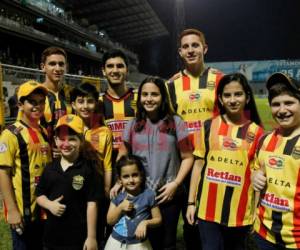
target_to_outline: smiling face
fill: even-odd
[[[53,83],[58,84],[62,79],[65,73],[66,69],[66,60],[64,56],[60,54],[52,54],[46,58],[45,62],[41,64],[41,68],[44,73],[45,71],[46,77],[46,82],[49,81]]]
[[[59,132],[57,136],[55,138],[55,142],[57,147],[61,153],[63,157],[69,160],[72,160],[77,159],[78,156],[80,151],[81,140],[77,135],[69,134],[68,132],[68,128],[64,126],[63,125],[60,129],[59,127]]]
[[[26,97],[26,98],[23,102],[19,102],[19,110],[22,111],[22,120],[26,123],[34,123],[38,122],[43,115],[45,107],[45,95],[38,93],[33,93]]]
[[[224,108],[227,116],[240,116],[243,114],[245,106],[248,101],[248,98],[242,86],[239,82],[235,81],[233,81],[224,86],[224,88],[222,94],[218,97],[220,102]]]
[[[282,94],[273,98],[270,103],[272,115],[275,120],[280,126],[282,129],[286,129],[289,130],[298,128],[300,125],[300,103],[298,99],[290,95],[286,94]]]
[[[111,87],[112,86],[117,85],[124,84],[127,76],[128,70],[127,66],[124,60],[120,57],[113,57],[115,58],[110,58],[106,61],[103,69],[102,70],[103,74],[107,79]]]
[[[204,63],[204,55],[206,54],[207,50],[207,46],[203,45],[199,36],[195,34],[189,34],[187,35],[182,37],[181,41],[181,45],[179,49],[179,54],[183,61],[186,67],[195,66],[200,65]]]
[[[93,96],[87,95],[89,96],[78,96],[74,102],[72,102],[72,107],[75,111],[77,115],[81,117],[83,120],[87,120],[90,119],[95,111],[96,105],[96,101]]]
[[[162,97],[159,88],[154,83],[150,82],[149,83],[145,83],[142,87],[140,101],[148,116],[151,118],[153,117],[153,118],[157,117],[162,101]]]
[[[122,185],[128,193],[134,195],[138,194],[141,190],[141,187],[143,179],[142,175],[137,166],[138,165],[133,164],[131,165],[127,165],[122,167],[121,169],[121,173],[119,178],[122,184]]]

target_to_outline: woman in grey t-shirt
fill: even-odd
[[[156,192],[156,199],[161,209],[163,220],[163,226],[149,235],[154,249],[175,249],[176,245],[176,230],[181,207],[183,203],[181,185],[184,179],[191,169],[193,164],[193,151],[183,120],[171,110],[165,84],[162,79],[155,77],[147,77],[141,84],[138,91],[137,108],[136,118],[130,121],[125,128],[123,136],[123,144],[120,148],[118,158],[122,155],[131,154],[136,155],[142,158],[146,174],[146,186]]]

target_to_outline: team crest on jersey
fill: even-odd
[[[72,186],[75,190],[79,190],[83,187],[84,181],[84,177],[80,175],[75,175],[77,176],[73,176]]]
[[[71,123],[73,121],[73,117],[71,116],[67,116],[66,118],[66,122],[69,123]]]
[[[200,100],[200,96],[201,98],[200,93],[194,92],[192,92],[189,96],[189,100],[192,101],[196,101]]]
[[[5,143],[1,143],[0,146],[0,153],[3,153],[7,151],[7,145]]]
[[[291,156],[295,159],[297,160],[300,159],[300,146],[295,146],[292,151]]]
[[[212,90],[213,89],[215,88],[215,82],[214,81],[211,81],[207,82],[207,88]]]
[[[223,148],[229,150],[237,150],[238,146],[238,142],[230,138],[226,137],[224,137],[223,140]]]
[[[269,156],[267,160],[266,166],[267,165],[269,167],[273,169],[283,169],[285,160],[284,158],[277,156]]]
[[[246,140],[248,143],[252,143],[254,141],[255,135],[253,132],[249,131],[248,131],[246,135]]]
[[[130,107],[135,110],[136,110],[137,105],[137,101],[136,100],[132,100],[130,103]]]

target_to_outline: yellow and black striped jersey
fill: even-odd
[[[118,99],[111,96],[106,92],[99,96],[100,108],[104,117],[104,121],[107,126],[111,129],[113,136],[113,149],[118,149],[122,141],[122,137],[123,131],[128,121],[134,118],[135,116],[136,105],[137,95],[136,91],[133,89],[129,89],[125,95]]]
[[[283,137],[278,129],[270,133],[265,135],[260,142],[257,150],[254,167],[256,169],[263,168],[266,174],[267,182],[266,187],[261,197],[254,226],[255,231],[263,238],[273,243],[289,249],[300,249],[300,135],[292,137]]]
[[[251,170],[250,166],[253,162],[256,145],[264,130],[256,124],[250,121],[242,125],[237,125],[229,124],[220,116],[216,117],[205,121],[200,131],[199,147],[195,149],[194,155],[204,159],[204,165],[201,171],[197,195],[197,215],[200,219],[226,225],[224,226],[235,227],[249,225],[253,224],[254,204],[254,190],[252,189],[250,180]]]
[[[64,92],[62,89],[61,91],[56,93],[48,89],[48,94],[46,98],[45,108],[44,112],[44,116],[41,119],[41,125],[46,128],[49,133],[50,129],[52,134],[52,131],[56,124],[59,118],[66,114],[67,114],[67,106]]]
[[[46,164],[51,161],[51,151],[47,139],[46,131],[40,127],[40,130],[29,127],[22,121],[18,121],[7,127],[2,133],[0,139],[0,166],[6,166],[11,168],[12,174],[12,182],[15,194],[16,200],[19,210],[25,221],[35,220],[41,214],[37,214],[38,210],[38,207],[36,203],[35,189]]]
[[[201,122],[207,119],[209,119],[218,114],[216,103],[216,91],[219,81],[223,75],[223,73],[215,69],[211,68],[207,68],[203,74],[199,77],[194,77],[191,75],[185,74],[182,70],[180,77],[166,84],[171,102],[173,108],[178,115],[184,120],[192,141],[195,146],[194,138],[201,127]]]
[[[92,146],[99,152],[101,161],[103,162],[103,166],[104,172],[107,172],[112,171],[112,133],[110,129],[108,127],[104,126],[98,126],[100,127],[90,129],[85,132],[85,140],[91,143]]]

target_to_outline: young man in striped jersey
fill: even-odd
[[[167,84],[167,87],[173,108],[183,119],[188,130],[190,138],[195,148],[196,146],[196,136],[205,120],[210,118],[217,113],[216,102],[216,89],[219,81],[223,75],[221,71],[211,68],[205,66],[204,57],[208,49],[204,34],[200,31],[196,29],[185,29],[181,34],[178,41],[179,45],[178,51],[184,65],[184,69],[174,75]],[[190,177],[185,179],[186,192],[183,213],[183,218],[185,219],[184,228],[184,237],[187,249],[194,249],[194,246],[200,244],[197,228],[189,225],[185,218],[185,213],[189,190],[188,191]]]
[[[112,162],[114,163],[117,156],[117,152],[120,145],[122,141],[122,134],[126,124],[130,120],[135,116],[135,112],[134,108],[135,104],[136,96],[134,89],[126,87],[126,81],[128,73],[128,60],[125,54],[120,50],[115,49],[109,51],[105,53],[103,57],[102,68],[103,75],[107,78],[108,88],[105,93],[100,94],[99,102],[100,100],[101,109],[104,119],[105,123],[111,130],[113,134],[113,153]]]
[[[41,120],[41,124],[47,129],[50,139],[52,139],[52,131],[58,120],[61,117],[67,113],[67,108],[64,90],[62,88],[64,73],[65,75],[67,64],[67,55],[64,49],[57,47],[47,47],[42,53],[41,59],[41,63],[40,67],[45,74],[45,80],[43,84],[48,90],[48,94],[46,100],[44,115]]]
[[[253,175],[252,176],[253,186],[256,191],[261,191],[260,199],[256,213],[256,219],[254,225],[255,232],[254,237],[259,249],[263,250],[288,249],[300,249],[300,172],[299,168],[300,164],[300,82],[297,81],[282,73],[274,73],[268,80],[266,86],[269,93],[268,98],[273,118],[279,126],[271,132],[264,135],[261,139],[257,149]]]

